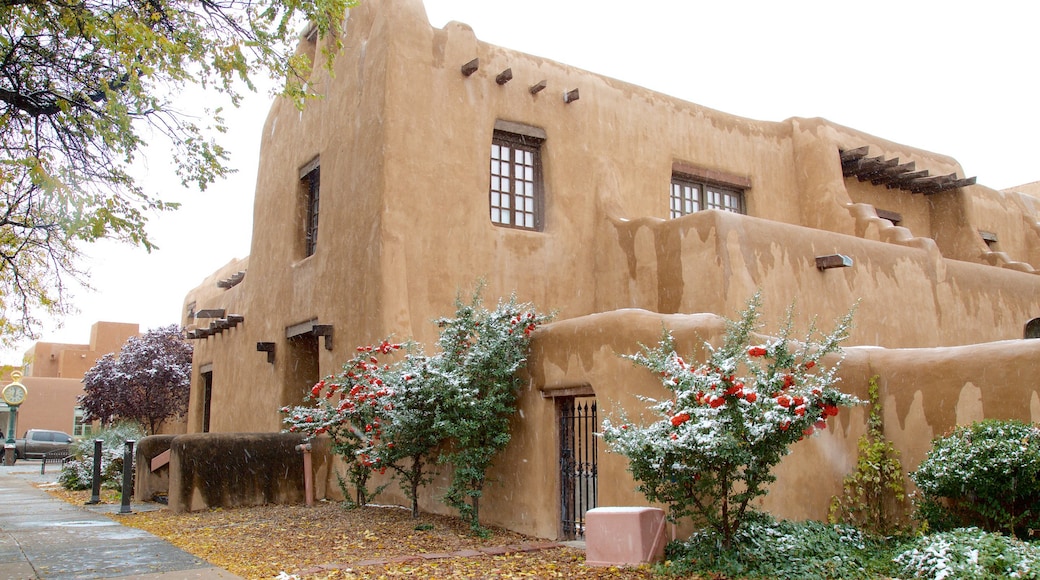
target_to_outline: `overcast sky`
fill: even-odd
[[[1040,101],[1037,94],[1040,46],[1036,40],[1040,2],[888,1],[854,2],[830,0],[812,2],[644,0],[637,2],[609,0],[425,0],[430,22],[439,28],[452,19],[469,24],[481,40],[562,62],[732,114],[776,122],[792,117],[821,117],[886,139],[954,157],[980,184],[1000,189],[1040,180]],[[88,343],[91,324],[99,320],[141,323],[142,330],[178,322],[184,295],[220,266],[249,252],[259,134],[271,100],[264,93],[248,98],[240,110],[228,112],[236,176],[201,193],[179,189],[162,152],[150,155],[141,168],[146,186],[169,200],[182,201],[183,209],[155,220],[149,229],[160,249],[151,254],[103,242],[87,249],[93,258],[87,265],[96,291],[78,290],[73,300],[82,313],[66,319],[61,329],[54,320],[45,324],[41,341]],[[17,363],[31,341],[12,351],[0,351],[0,362]]]

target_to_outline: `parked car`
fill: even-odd
[[[65,432],[37,429],[28,429],[23,438],[15,439],[15,459],[39,459],[49,452],[59,450],[68,450],[73,438]]]

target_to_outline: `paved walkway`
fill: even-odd
[[[129,578],[161,580],[187,579],[228,580],[240,578],[139,529],[122,526],[103,512],[119,512],[119,505],[76,506],[55,498],[32,484],[53,482],[58,474],[57,466],[48,466],[48,474],[40,475],[39,461],[19,461],[15,466],[0,466],[0,579],[96,579]],[[145,508],[136,505],[131,507],[136,511]]]

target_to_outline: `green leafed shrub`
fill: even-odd
[[[936,439],[930,452],[911,477],[920,490],[916,517],[927,523],[930,529],[941,531],[958,527],[976,526],[989,531],[1001,531],[1023,538],[1028,537],[1030,529],[1040,529],[1040,426],[1014,421],[985,420],[971,425],[958,427],[946,436]]]
[[[859,439],[856,469],[844,478],[842,495],[832,498],[829,519],[832,523],[841,522],[856,525],[872,533],[887,534],[896,531],[897,523],[890,508],[903,505],[906,499],[903,484],[903,471],[898,451],[884,435],[883,412],[879,391],[878,375],[869,380],[868,387],[870,411],[867,423],[867,432]]]
[[[125,445],[128,440],[138,440],[145,436],[141,425],[131,421],[114,424],[97,432],[89,439],[83,439],[73,443],[70,449],[70,458],[63,466],[57,481],[65,488],[71,490],[84,490],[92,487],[93,470],[94,440],[102,439],[102,460],[101,467],[102,487],[116,489],[121,486]]]
[[[669,573],[684,575],[698,574],[705,578],[796,578],[801,580],[854,579],[878,578],[876,553],[884,550],[884,546],[850,526],[809,521],[805,522],[775,521],[766,514],[754,513],[736,534],[730,548],[726,548],[719,533],[709,527],[693,535],[685,542],[674,542],[668,545]]]
[[[723,346],[704,345],[710,354],[705,362],[688,361],[677,353],[674,338],[666,331],[658,346],[627,357],[659,378],[671,396],[660,400],[642,398],[657,419],[649,423],[630,421],[622,410],[618,417],[603,421],[602,434],[611,451],[628,457],[628,467],[648,500],[668,505],[668,517],[673,523],[690,517],[695,525],[713,528],[727,548],[752,510],[752,500],[767,494],[770,485],[776,480],[773,469],[797,442],[827,427],[829,418],[839,414],[839,408],[859,404],[860,400],[836,389],[838,357],[823,360],[826,355],[840,353],[840,342],[848,336],[852,314],[839,320],[833,333],[821,336],[813,325],[802,342],[790,340],[792,314],[776,338],[758,344],[753,333],[759,326],[759,295],[752,297],[739,320],[729,322]]]
[[[974,528],[963,528],[951,531],[933,534],[919,538],[911,548],[897,555],[894,561],[900,568],[895,572],[906,578],[923,578],[939,580],[958,578],[969,578],[975,580],[995,580],[1009,578],[1040,579],[1040,547],[1003,535],[990,533]]]

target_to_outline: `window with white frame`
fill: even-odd
[[[85,420],[85,411],[79,407],[75,407],[74,412],[74,422],[72,436],[80,438],[88,437],[92,434],[93,426],[91,422]]]

